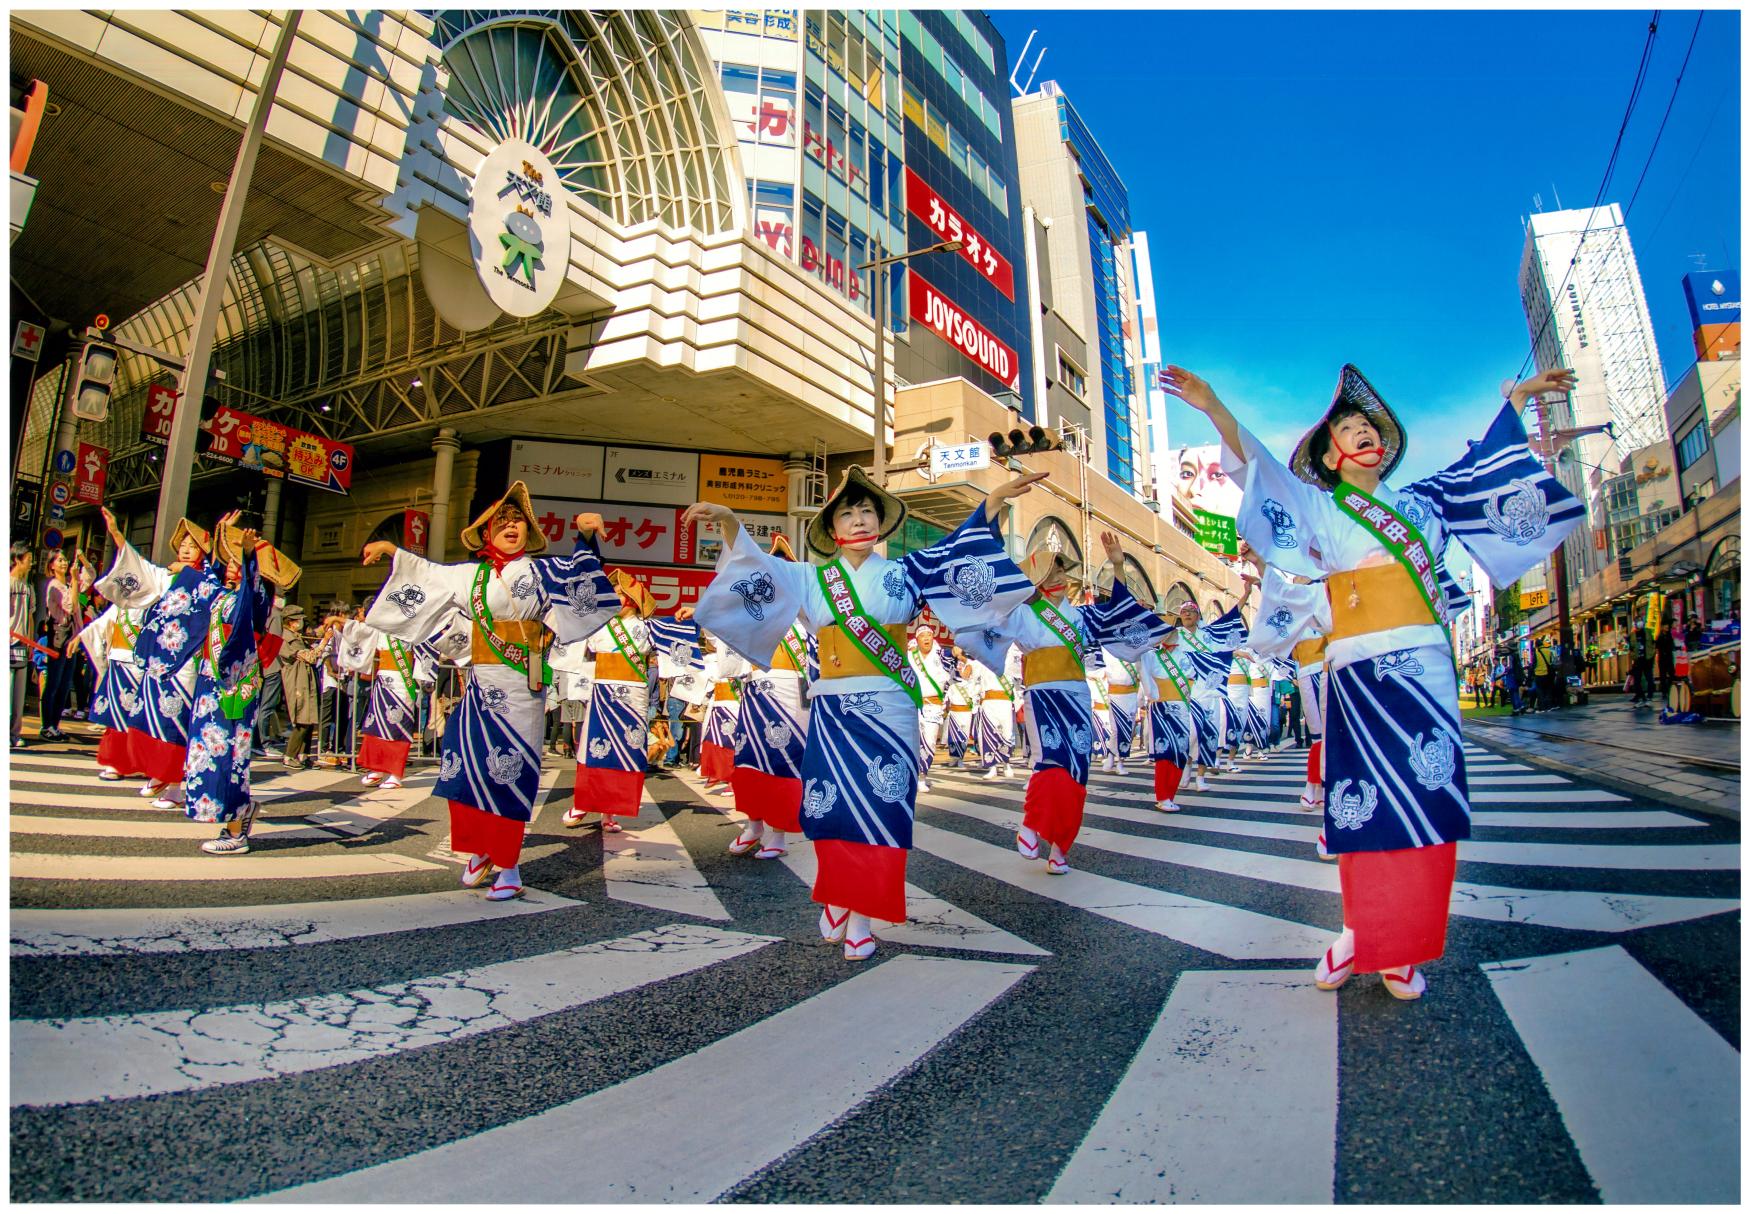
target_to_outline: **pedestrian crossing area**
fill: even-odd
[[[1449,945],[1420,1004],[1397,1003],[1368,975],[1328,994],[1311,985],[1311,964],[1342,925],[1337,868],[1313,853],[1319,818],[1299,808],[1306,752],[1287,750],[1244,763],[1158,813],[1146,763],[1092,777],[1085,826],[1063,877],[1014,851],[1025,773],[992,781],[938,762],[919,804],[903,924],[876,924],[877,957],[859,966],[819,942],[809,895],[816,861],[805,838],[774,862],[726,855],[741,819],[689,773],[651,776],[642,812],[618,834],[563,829],[574,769],[549,758],[525,855],[526,898],[500,905],[458,887],[445,816],[425,774],[390,792],[363,789],[349,772],[259,770],[259,848],[240,858],[205,857],[193,847],[211,829],[145,806],[131,784],[99,785],[82,754],[25,752],[11,756],[13,1190],[24,1200],[565,1201],[863,1200],[925,1202],[1738,1201],[1738,833],[1735,824],[1620,796],[1467,746],[1476,836],[1462,845]],[[1490,1188],[1504,1177],[1536,1177],[1532,1191]]]

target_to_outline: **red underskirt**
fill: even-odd
[[[584,766],[578,764],[573,803],[575,810],[606,815],[635,817],[639,814],[646,772]]]
[[[517,866],[527,823],[495,815],[450,799],[451,835],[451,850],[462,855],[485,855],[498,868],[511,868]]]
[[[1311,784],[1322,784],[1323,780],[1322,763],[1322,739],[1312,743],[1309,749],[1307,767],[1307,782]]]
[[[105,728],[97,749],[96,761],[100,767],[109,767],[124,777],[144,773],[137,767],[133,756],[132,731],[112,728]]]
[[[701,777],[710,783],[720,783],[729,781],[734,770],[734,750],[715,743],[706,742],[701,745],[700,772]]]
[[[409,741],[390,741],[362,732],[356,767],[362,771],[379,772],[399,780],[404,776],[410,745]]]
[[[800,813],[803,787],[801,779],[779,777],[747,767],[735,767],[730,777],[736,808],[750,819],[770,824],[774,829],[787,832],[801,831]]]
[[[822,839],[814,841],[817,864],[817,875],[812,894],[813,900],[824,905],[843,907],[871,918],[896,923],[904,921],[906,912],[904,887],[907,849],[872,845],[844,840]]]
[[[186,759],[186,746],[163,741],[143,731],[130,730],[129,750],[139,771],[153,781],[166,784],[179,784],[183,782]]]
[[[1087,791],[1085,786],[1076,782],[1066,769],[1059,767],[1037,769],[1029,780],[1024,803],[1024,824],[1042,838],[1056,845],[1067,854],[1081,828]]]
[[[1356,945],[1355,972],[1366,973],[1426,963],[1443,956],[1456,864],[1456,842],[1434,846],[1387,851],[1343,853],[1338,856],[1345,926],[1353,930]]]
[[[1154,767],[1154,792],[1157,801],[1170,800],[1175,797],[1183,778],[1183,772],[1181,768],[1165,760],[1156,760]]]

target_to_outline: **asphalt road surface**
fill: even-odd
[[[911,922],[886,929],[874,960],[852,964],[818,938],[807,842],[773,863],[725,854],[736,827],[728,798],[707,798],[690,775],[652,776],[643,815],[618,837],[561,828],[574,769],[550,756],[522,868],[530,897],[503,905],[462,890],[430,769],[399,791],[362,790],[353,774],[255,768],[264,813],[247,857],[207,857],[196,845],[213,832],[95,778],[89,748],[35,748],[12,755],[12,1183],[15,1200],[1090,1202],[1736,1202],[1739,1198],[1739,849],[1737,825],[1622,796],[1470,748],[1475,838],[1462,846],[1448,948],[1419,1003],[1396,1002],[1370,974],[1329,995],[1311,985],[1311,964],[1341,925],[1336,868],[1314,857],[1315,817],[1296,808],[1305,752],[1285,751],[1220,778],[1171,818],[1153,812],[1143,763],[1126,778],[1096,772],[1072,874],[1053,878],[1012,848],[1024,773],[990,782],[938,767],[909,860]]]

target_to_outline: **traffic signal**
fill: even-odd
[[[97,422],[103,421],[107,416],[117,368],[118,350],[116,346],[100,340],[87,340],[83,346],[77,371],[72,408],[75,416],[81,419]]]
[[[988,437],[994,456],[1002,458],[1059,450],[1065,445],[1060,436],[1038,425],[1034,425],[1024,431],[1019,428],[1013,429],[1006,436],[1001,432],[992,432]]]

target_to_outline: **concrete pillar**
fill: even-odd
[[[449,513],[453,464],[461,445],[453,428],[445,427],[440,429],[432,445],[435,456],[432,489],[434,498],[431,510],[431,528],[428,540],[428,559],[437,562],[444,561],[450,524]]]
[[[790,452],[785,456],[784,469],[788,482],[788,513],[790,520],[790,539],[797,552],[803,553],[803,533],[814,512],[808,502],[807,478],[811,470],[811,463],[807,456],[800,452]]]
[[[260,532],[263,539],[270,544],[277,544],[277,532],[283,483],[282,479],[273,477],[266,478],[262,525]]]

